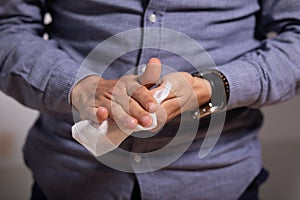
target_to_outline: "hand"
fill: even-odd
[[[158,121],[158,127],[152,131],[155,131],[162,127],[164,123],[168,122],[180,114],[187,111],[194,111],[200,106],[206,103],[210,100],[211,96],[211,88],[210,84],[207,80],[196,77],[192,77],[189,73],[183,72],[172,73],[167,75],[162,78],[162,81],[160,86],[150,91],[154,94],[157,91],[165,88],[168,81],[171,85],[170,93],[166,99],[162,103],[160,107],[156,112]]]
[[[96,75],[89,76],[76,84],[71,93],[72,98],[71,99],[72,104],[79,112],[82,119],[90,119],[96,122],[101,123],[109,117],[113,119],[121,128],[127,129],[131,129],[135,128],[137,124],[147,127],[151,126],[152,122],[152,119],[149,114],[155,112],[158,108],[157,103],[152,94],[147,88],[155,84],[160,79],[161,67],[160,60],[153,58],[148,61],[144,74],[139,77],[138,76],[130,75],[124,76],[117,80],[106,80]]]

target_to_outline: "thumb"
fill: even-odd
[[[146,66],[146,68],[144,72],[139,78],[140,83],[148,88],[149,88],[157,83],[160,79],[162,67],[160,60],[157,58],[151,58],[148,62]]]

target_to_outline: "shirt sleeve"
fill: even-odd
[[[222,72],[228,79],[230,86],[230,98],[228,104],[228,109],[245,106],[250,107],[257,108],[262,106],[284,101],[300,93],[300,0],[261,0],[261,10],[257,26],[259,30],[266,34],[269,33],[276,33],[276,36],[262,41],[259,48],[242,56],[234,61],[218,67],[218,70]]]
[[[71,112],[71,107],[68,101],[69,92],[75,80],[76,74],[79,67],[59,46],[54,40],[45,41],[42,37],[45,30],[43,19],[47,8],[45,0],[0,0],[0,46],[0,89],[17,100],[21,103],[29,107],[45,112],[55,112],[64,113]]]

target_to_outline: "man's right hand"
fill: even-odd
[[[159,106],[153,96],[148,87],[155,84],[159,81],[161,72],[161,64],[159,59],[153,58],[149,60],[144,73],[142,76],[130,75],[124,76],[117,80],[106,80],[96,75],[88,76],[76,84],[72,90],[71,95],[71,103],[79,112],[82,119],[90,119],[96,122],[101,123],[109,117],[113,119],[120,127],[122,129],[134,129],[138,123],[139,124],[145,127],[149,127],[152,123],[152,119],[149,114],[156,112]]]

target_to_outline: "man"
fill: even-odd
[[[262,122],[262,116],[258,108],[262,106],[284,101],[299,93],[300,79],[300,6],[299,0],[262,0],[236,1],[214,0],[209,1],[155,0],[100,1],[2,0],[0,4],[0,50],[1,90],[25,105],[41,111],[40,116],[28,136],[24,149],[25,161],[32,171],[35,182],[32,199],[164,199],[256,199],[258,186],[266,176],[261,165],[259,141],[257,135]],[[110,168],[91,156],[89,152],[71,137],[71,127],[74,123],[70,103],[79,111],[82,117],[101,122],[108,118],[120,123],[120,130],[125,127],[130,129],[139,124],[147,128],[153,123],[149,113],[157,113],[159,127],[164,126],[164,117],[168,122],[160,132],[151,138],[128,137],[122,144],[123,149],[137,153],[154,151],[167,144],[176,133],[175,127],[182,111],[190,111],[199,105],[188,103],[189,98],[185,98],[186,92],[196,95],[200,107],[205,106],[210,98],[214,99],[213,83],[221,80],[225,89],[229,84],[229,91],[225,92],[228,99],[226,119],[222,133],[215,147],[206,157],[199,159],[198,151],[203,141],[203,135],[209,124],[209,119],[200,120],[199,130],[195,140],[185,153],[176,161],[162,169],[146,173],[127,173]],[[85,73],[80,79],[76,79],[76,75],[83,60],[96,45],[114,35],[132,29],[150,27],[165,28],[185,34],[201,44],[217,65],[209,72],[210,76],[218,75],[220,79],[211,80],[201,75],[190,75],[194,70],[190,63],[180,57],[160,49],[145,49],[143,41],[152,36],[141,31],[143,40],[136,40],[121,41],[128,44],[139,41],[142,49],[124,54],[109,66],[104,74]],[[166,81],[171,81],[174,85],[177,79],[181,80],[177,87],[172,87],[172,94],[159,106],[153,97],[153,92],[135,77],[125,76],[127,81],[121,78],[128,71],[147,62],[151,57],[158,57],[162,63],[178,71],[162,77],[162,87]],[[123,83],[124,95],[120,96],[128,101],[113,98],[108,98],[117,83]],[[137,169],[140,163],[149,162],[145,157],[128,157],[132,170]],[[52,14],[53,22],[47,26],[43,25],[43,17],[46,12]],[[161,32],[155,35],[157,44],[163,44],[168,38]],[[94,96],[86,96],[90,87],[98,92],[95,101],[90,105]],[[126,83],[134,83],[139,86],[129,93]],[[193,89],[184,90],[180,85],[186,80]],[[49,41],[42,40],[42,35],[46,32],[51,36]],[[149,65],[153,64],[159,68],[159,60],[150,60]],[[266,33],[276,33],[276,37],[266,39]],[[118,113],[123,115],[114,115],[113,108],[119,106]],[[178,109],[182,104],[191,106],[185,109]],[[201,57],[194,51],[194,58]],[[128,102],[130,106],[121,104]],[[149,67],[145,71],[154,69]],[[152,84],[156,84],[153,77]]]

